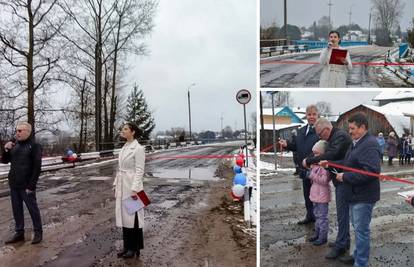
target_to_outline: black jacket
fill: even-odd
[[[297,156],[298,164],[300,168],[299,173],[300,178],[304,179],[306,176],[306,170],[301,167],[303,159],[311,155],[312,153],[312,149],[314,145],[319,139],[315,132],[315,131],[312,127],[306,136],[306,132],[308,125],[306,125],[298,130],[296,137],[291,140],[287,142],[287,150],[293,151],[297,151]]]
[[[309,167],[312,164],[318,163],[321,160],[336,161],[344,159],[346,153],[349,147],[352,142],[351,138],[347,132],[341,129],[333,128],[327,141],[328,142],[328,146],[323,155],[319,156],[311,156],[306,159],[306,163]],[[339,182],[333,177],[331,177],[334,185],[337,186]]]
[[[19,188],[24,189],[35,190],[40,173],[41,169],[41,156],[42,152],[41,145],[35,142],[31,139],[23,141],[18,141],[12,149],[8,152],[4,151],[2,157],[2,163],[11,163],[10,169],[8,177],[9,184],[11,188]]]
[[[370,172],[379,174],[381,170],[381,151],[375,137],[368,133],[358,141],[355,146],[351,145],[347,152],[343,161],[343,165]],[[343,182],[351,186],[352,190],[352,196],[350,200],[351,203],[374,203],[380,199],[380,183],[378,177],[364,175],[352,172],[345,171],[343,177]]]

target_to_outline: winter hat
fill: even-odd
[[[320,140],[316,143],[315,144],[312,149],[313,152],[318,152],[322,154],[326,152],[325,151],[327,147],[328,144],[327,141],[323,140]]]
[[[394,137],[395,137],[395,133],[393,131],[389,133],[389,136]]]

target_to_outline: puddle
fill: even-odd
[[[188,168],[176,169],[158,168],[147,173],[154,177],[165,179],[178,179],[197,180],[201,180],[216,181],[221,179],[219,177],[215,176],[215,172],[216,168],[194,168],[186,169]]]

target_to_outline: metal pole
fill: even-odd
[[[189,118],[189,141],[191,142],[192,133],[191,130],[191,114],[190,99],[190,91],[188,88],[188,102]]]
[[[332,29],[331,16],[331,8],[333,4],[331,2],[331,0],[330,0],[328,4],[329,8],[329,29],[331,30]]]
[[[276,92],[272,92],[271,94],[272,108],[272,114],[273,132],[273,137],[272,139],[273,143],[274,159],[275,166],[275,170],[277,170],[277,156],[276,151],[277,153],[276,146],[276,139],[275,124],[274,107],[274,93]]]
[[[245,142],[246,154],[246,167],[248,167],[248,157],[249,159],[248,155],[247,140],[247,130],[246,113],[246,104],[243,104],[244,114],[244,120],[245,136],[244,134],[245,138]]]
[[[284,33],[285,41],[285,45],[288,45],[288,39],[287,22],[287,0],[284,0]]]
[[[372,43],[371,42],[371,11],[369,17],[369,21],[368,36],[368,44]]]

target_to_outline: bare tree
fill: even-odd
[[[6,97],[10,99],[18,100],[23,109],[27,109],[27,121],[32,124],[34,130],[36,125],[36,117],[42,117],[47,112],[41,108],[48,108],[47,99],[41,97],[47,95],[48,87],[53,80],[55,66],[59,59],[56,39],[58,30],[64,23],[65,19],[56,12],[57,0],[50,1],[40,0],[35,1],[31,0],[14,0],[12,1],[0,1],[0,6],[2,10],[2,18],[0,28],[0,55],[8,64],[9,72],[7,78],[9,93]],[[35,104],[38,107],[36,115]]]
[[[78,1],[63,1],[61,7],[70,18],[73,24],[71,29],[60,34],[75,48],[75,58],[78,62],[78,66],[82,66],[85,71],[93,75],[95,110],[95,141],[97,150],[101,149],[102,137],[104,137],[104,142],[112,142],[114,133],[118,95],[118,80],[119,58],[127,53],[144,54],[144,46],[137,41],[151,31],[153,26],[152,20],[157,4],[155,0],[117,0],[108,1],[98,0],[94,1],[86,0]]]
[[[373,7],[374,13],[374,17],[377,27],[376,36],[377,34],[377,44],[387,46],[391,46],[392,44],[391,33],[398,27],[400,19],[402,15],[405,4],[400,0],[371,0]]]
[[[319,101],[315,104],[318,109],[319,113],[319,114],[327,116],[328,115],[332,114],[332,111],[331,104],[325,101]]]

